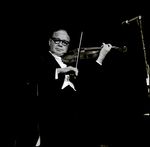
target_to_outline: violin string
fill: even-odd
[[[80,41],[79,43],[78,54],[76,62],[76,69],[78,65],[78,62],[80,55],[81,44],[83,33],[84,32],[81,32]]]

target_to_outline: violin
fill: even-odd
[[[63,62],[67,64],[70,64],[76,62],[77,60],[78,55],[79,55],[79,59],[88,59],[97,58],[99,55],[100,50],[103,48],[103,44],[101,47],[84,47],[80,48],[80,52],[79,54],[79,50],[78,48],[71,51],[70,51],[62,57]],[[122,47],[124,48],[113,46],[111,47],[114,49],[116,49],[123,53],[127,51],[127,47],[125,46]]]
[[[70,51],[62,57],[63,62],[67,64],[72,64],[70,63],[76,62],[76,66],[75,66],[77,69],[79,59],[89,59],[98,57],[99,55],[100,50],[103,48],[103,44],[101,47],[92,47],[84,48],[82,47],[81,49],[81,44],[83,33],[82,31],[81,33],[79,45],[79,48],[78,48],[74,50]],[[114,46],[110,47],[116,49],[117,49],[121,52],[125,52],[127,51],[127,47],[125,46],[122,48]],[[74,77],[72,78],[76,79],[76,77],[72,71],[69,72],[69,73],[71,77]]]

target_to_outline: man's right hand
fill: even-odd
[[[76,76],[78,76],[78,72],[79,72],[77,68],[70,66],[69,66],[65,68],[57,68],[58,75],[60,73],[67,73],[71,71],[74,71]]]

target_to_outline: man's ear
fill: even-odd
[[[51,39],[49,39],[49,47],[51,44]]]

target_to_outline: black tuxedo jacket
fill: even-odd
[[[53,134],[57,132],[59,133],[64,132],[68,129],[71,130],[74,128],[77,132],[82,132],[77,134],[72,131],[75,136],[81,135],[84,131],[84,135],[81,138],[85,137],[86,141],[88,136],[92,137],[88,134],[96,134],[91,130],[98,130],[97,126],[99,126],[99,120],[100,116],[103,111],[102,106],[103,104],[99,101],[102,97],[102,91],[101,87],[102,83],[101,82],[102,66],[95,62],[95,60],[80,60],[78,66],[79,74],[73,82],[76,89],[76,92],[71,88],[66,92],[66,88],[62,90],[61,88],[64,81],[65,74],[59,74],[57,81],[55,78],[55,72],[56,68],[61,68],[57,62],[49,52],[48,54],[40,58],[37,68],[39,88],[40,101],[39,105],[41,109],[40,110],[40,133],[43,140],[43,144],[48,144],[50,136],[54,136],[53,137],[52,141],[56,140],[58,142]],[[61,138],[63,139],[64,135],[62,133]],[[70,137],[75,138],[73,135],[69,135]],[[90,125],[90,130],[88,129]],[[76,123],[78,119],[78,123]],[[49,136],[46,132],[48,132]],[[84,138],[83,141],[85,143]]]
[[[37,79],[39,86],[39,95],[41,96],[45,96],[47,97],[52,96],[56,95],[55,96],[61,93],[62,91],[61,87],[62,87],[64,81],[65,75],[66,74],[60,74],[58,75],[58,79],[55,79],[55,74],[56,68],[60,68],[60,66],[55,59],[50,53],[49,53],[45,55],[40,57],[39,62],[38,60],[37,71]]]
[[[60,66],[55,59],[50,53],[48,53],[45,55],[40,57],[40,59],[37,66],[37,80],[39,84],[39,95],[44,96],[58,95],[58,96],[62,95],[63,91],[61,88],[63,84],[65,76],[65,74],[60,74],[58,75],[58,79],[55,79],[55,72],[56,68],[60,68]],[[79,74],[77,77],[77,79],[72,81],[77,91],[77,92],[84,93],[86,92],[84,91],[89,91],[89,92],[94,90],[99,89],[99,85],[97,85],[101,79],[102,66],[95,62],[96,61],[92,59],[90,60],[83,60],[79,61],[79,67],[78,65]],[[71,88],[70,88],[70,89],[74,90]],[[88,93],[87,95],[89,95]]]

